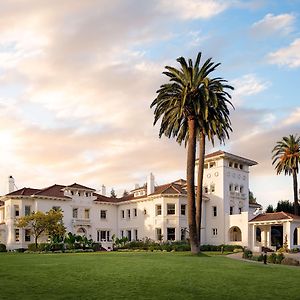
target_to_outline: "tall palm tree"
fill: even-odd
[[[179,143],[185,140],[187,147],[187,193],[188,215],[188,220],[191,250],[192,253],[199,253],[199,242],[196,224],[195,185],[195,171],[196,143],[198,119],[198,113],[203,111],[205,104],[205,100],[201,95],[200,89],[204,79],[220,64],[213,63],[209,58],[200,68],[201,53],[198,54],[194,65],[191,59],[187,61],[182,56],[176,60],[180,65],[180,69],[168,66],[164,67],[167,71],[163,72],[169,79],[168,83],[162,85],[157,92],[157,96],[150,106],[151,108],[155,106],[154,115],[154,126],[161,117],[161,124],[159,134],[160,138],[163,134],[169,137],[176,137]]]
[[[206,103],[205,108],[202,112],[198,112],[199,131],[198,135],[199,139],[199,153],[198,166],[197,183],[196,206],[196,220],[199,243],[201,243],[201,229],[202,207],[203,185],[204,162],[205,156],[205,149],[206,137],[214,144],[214,138],[216,137],[222,143],[224,143],[225,139],[229,137],[229,131],[232,131],[230,118],[229,117],[230,111],[229,113],[228,105],[233,106],[231,102],[230,103],[231,95],[226,90],[228,89],[233,90],[234,88],[226,83],[228,82],[221,78],[216,78],[212,79],[206,78],[201,87],[201,94]]]
[[[278,141],[276,145],[272,151],[273,154],[272,159],[272,165],[276,164],[275,168],[277,172],[277,175],[283,172],[286,175],[292,175],[293,177],[294,206],[294,214],[299,215],[298,187],[297,176],[299,168],[300,156],[300,138],[295,135],[291,135],[283,137],[281,141]]]

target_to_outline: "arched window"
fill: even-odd
[[[261,242],[261,229],[258,227],[256,227],[256,242]]]
[[[293,236],[293,245],[298,245],[298,232],[297,228],[295,228]]]
[[[236,226],[232,227],[231,227],[229,231],[229,235],[230,239],[231,242],[242,241],[242,234],[240,228]]]
[[[78,234],[82,236],[86,234],[86,230],[84,228],[80,227],[79,229],[78,227],[77,234]]]

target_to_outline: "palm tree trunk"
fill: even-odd
[[[197,233],[199,242],[199,246],[201,246],[201,230],[202,210],[202,206],[203,186],[203,177],[204,169],[205,149],[205,136],[203,132],[200,133],[199,150],[198,170],[197,179],[197,184],[196,205],[196,215]]]
[[[299,210],[298,193],[298,189],[297,174],[295,169],[293,169],[293,182],[294,198],[294,213],[295,215],[299,215]]]
[[[188,125],[189,135],[188,139],[187,162],[187,202],[188,218],[189,234],[191,249],[191,253],[195,254],[199,253],[199,247],[197,231],[196,224],[195,216],[196,211],[195,202],[195,164],[196,140],[195,119],[192,117],[188,117]]]

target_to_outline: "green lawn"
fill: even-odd
[[[199,257],[192,256],[187,253],[115,253],[108,253],[48,254],[0,254],[0,299],[134,299],[256,299],[300,299],[300,268],[276,265],[266,265],[255,263],[238,261],[222,256],[211,256],[203,255]]]

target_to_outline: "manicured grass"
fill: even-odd
[[[89,253],[67,254],[0,254],[0,299],[157,299],[279,299],[300,299],[299,283],[300,279],[300,268],[276,265],[267,265],[237,261],[223,256],[213,256],[203,255],[198,257],[192,256],[187,253]]]

